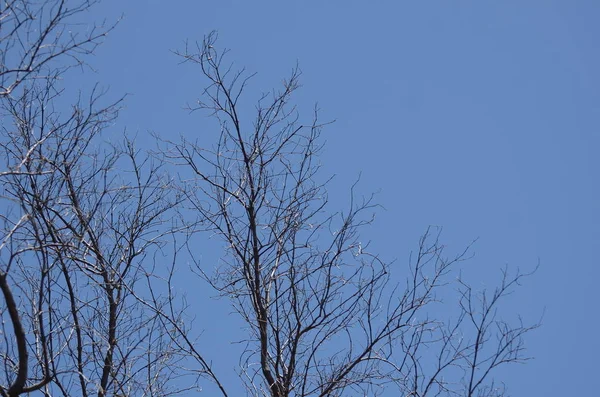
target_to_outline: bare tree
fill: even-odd
[[[201,380],[213,382],[221,395],[228,396],[230,381],[216,375],[212,362],[201,353],[204,340],[195,337],[187,305],[175,295],[174,274],[181,269],[181,254],[198,255],[191,243],[199,230],[218,234],[228,246],[214,275],[196,263],[199,274],[220,294],[228,298],[248,327],[238,375],[249,396],[372,396],[396,388],[402,396],[453,395],[470,396],[499,396],[505,392],[494,383],[493,374],[500,365],[524,361],[522,336],[535,327],[503,322],[496,316],[499,303],[526,275],[505,273],[499,287],[490,294],[474,292],[466,281],[448,284],[457,263],[468,257],[467,250],[449,258],[439,240],[439,230],[427,230],[409,264],[406,282],[399,285],[391,275],[391,264],[371,252],[358,233],[372,222],[373,197],[361,198],[351,187],[349,207],[344,211],[330,211],[327,196],[327,181],[319,182],[320,123],[316,108],[310,122],[303,124],[291,100],[299,84],[300,71],[296,68],[280,90],[261,96],[254,120],[242,120],[243,94],[252,75],[236,71],[225,61],[225,52],[216,52],[214,33],[194,49],[180,53],[184,60],[197,64],[209,83],[195,109],[206,109],[219,122],[220,134],[212,150],[190,141],[170,142],[163,156],[194,177],[174,183],[164,163],[137,150],[131,138],[109,143],[103,135],[117,117],[122,100],[109,101],[103,91],[96,87],[67,108],[58,107],[64,98],[60,80],[72,66],[82,65],[113,26],[88,27],[74,22],[97,1],[75,0],[13,0],[0,3],[0,149],[5,163],[0,175],[0,396],[11,397],[34,393],[50,396],[168,396],[199,389]],[[454,320],[442,318],[436,310],[455,284],[457,295]]]
[[[498,303],[525,275],[518,273],[512,277],[505,274],[500,287],[491,295],[477,296],[465,282],[454,284],[459,290],[455,321],[434,316],[437,305],[448,292],[448,276],[467,255],[467,250],[447,258],[437,230],[428,230],[421,239],[418,252],[410,262],[406,283],[397,285],[390,277],[390,264],[369,251],[368,244],[361,243],[358,232],[372,222],[373,198],[359,198],[352,187],[349,208],[341,212],[329,212],[326,183],[320,183],[318,156],[320,145],[319,135],[324,124],[318,121],[317,108],[310,123],[301,124],[299,115],[291,100],[299,85],[300,71],[295,68],[280,90],[261,96],[253,120],[242,120],[243,94],[252,75],[243,70],[237,71],[225,60],[227,52],[215,50],[216,35],[212,33],[200,44],[178,53],[185,61],[198,65],[208,84],[193,110],[205,110],[220,123],[217,143],[211,148],[202,147],[193,141],[171,142],[166,155],[172,163],[192,171],[193,177],[182,181],[180,189],[189,200],[204,230],[220,236],[228,247],[216,272],[209,275],[198,262],[199,272],[219,294],[230,299],[235,310],[248,326],[245,350],[240,361],[240,376],[249,395],[278,397],[376,395],[395,385],[403,396],[459,395],[464,396],[495,396],[503,394],[493,382],[493,370],[502,364],[524,362],[522,336],[536,326],[512,325],[495,319]],[[190,246],[191,255],[198,255]]]
[[[0,396],[11,397],[37,392],[47,396],[110,395],[165,396],[184,390],[190,383],[181,383],[187,371],[180,370],[178,338],[164,322],[179,323],[179,315],[165,319],[163,305],[175,306],[173,295],[163,299],[150,280],[161,276],[159,261],[171,255],[167,243],[173,241],[177,227],[167,215],[180,199],[169,186],[168,176],[149,157],[137,150],[130,138],[111,144],[103,139],[103,131],[111,127],[119,111],[121,99],[110,102],[98,87],[88,94],[80,93],[78,101],[65,109],[55,105],[64,100],[60,79],[70,67],[82,64],[112,27],[78,25],[74,18],[90,8],[96,1],[44,1],[21,0],[2,2],[0,13],[0,145],[5,171],[0,173],[0,201],[2,230],[0,236],[0,319]],[[141,299],[149,299],[154,306]]]

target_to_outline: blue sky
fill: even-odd
[[[231,60],[257,74],[248,92],[248,111],[253,110],[253,99],[281,82],[298,61],[303,73],[303,87],[296,98],[300,109],[308,112],[317,101],[325,118],[337,121],[322,132],[327,144],[321,157],[325,173],[337,175],[330,188],[332,200],[344,203],[348,186],[361,174],[361,192],[378,191],[377,200],[384,208],[366,237],[384,258],[397,258],[395,266],[401,271],[419,236],[428,225],[444,226],[444,241],[457,251],[476,238],[475,258],[463,265],[478,286],[492,286],[504,264],[527,271],[542,263],[538,272],[506,302],[505,311],[535,322],[545,309],[543,327],[528,337],[526,344],[535,361],[501,372],[512,396],[590,396],[597,392],[594,382],[600,349],[597,281],[600,277],[597,249],[600,238],[600,191],[598,181],[600,138],[600,25],[600,3],[593,1],[301,1],[145,1],[133,2],[106,1],[89,17],[95,19],[125,17],[90,62],[98,73],[85,75],[85,84],[96,80],[109,87],[112,95],[131,94],[117,126],[136,134],[143,145],[152,130],[166,136],[197,134],[207,122],[198,114],[190,115],[181,108],[198,97],[202,83],[197,70],[182,64],[169,50],[182,48],[185,40],[199,40],[213,29],[219,30],[219,46],[231,48]],[[233,351],[228,345],[227,318],[220,322],[206,321],[207,354]],[[216,315],[206,304],[198,315],[200,320]],[[228,372],[238,361],[233,355],[222,371]],[[197,287],[192,283],[186,288],[193,298]],[[219,330],[217,341],[210,335]]]

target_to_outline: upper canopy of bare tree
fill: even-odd
[[[399,272],[368,247],[359,232],[371,224],[376,207],[372,196],[363,197],[350,186],[348,207],[332,211],[327,194],[328,184],[319,171],[320,133],[327,124],[319,121],[318,108],[306,120],[292,103],[301,77],[297,67],[279,89],[263,96],[256,104],[245,104],[245,93],[251,74],[235,70],[217,46],[215,33],[178,54],[196,66],[207,83],[194,110],[207,110],[219,123],[218,135],[213,147],[201,147],[192,140],[164,141],[162,153],[149,155],[138,150],[131,139],[109,144],[101,136],[117,117],[121,100],[101,106],[102,90],[79,94],[79,101],[63,111],[53,106],[62,93],[57,77],[92,53],[112,26],[81,28],[74,24],[78,16],[96,1],[4,1],[0,10],[0,98],[2,123],[0,145],[6,163],[0,173],[2,236],[0,243],[1,340],[0,345],[0,395],[8,397],[37,392],[50,396],[166,396],[198,389],[200,384],[211,383],[222,396],[233,395],[231,380],[202,353],[206,338],[199,338],[187,316],[193,309],[175,295],[173,285],[174,270],[188,271],[181,256],[199,257],[194,242],[208,232],[218,235],[227,246],[216,272],[209,272],[197,261],[198,283],[206,283],[232,302],[233,309],[247,326],[238,374],[248,396],[374,396],[387,389],[405,396],[498,396],[504,393],[493,380],[494,369],[503,364],[525,361],[522,336],[535,327],[498,320],[496,308],[526,274],[504,275],[495,291],[477,293],[463,280],[452,284],[458,292],[454,307],[448,297],[449,276],[469,250],[449,257],[439,240],[440,230],[427,229],[407,267]],[[436,304],[450,304],[453,321],[436,315]],[[242,106],[256,107],[252,120],[242,120]],[[191,179],[175,179],[180,170],[187,170]]]
[[[324,124],[318,121],[317,108],[309,122],[303,123],[292,101],[301,74],[296,67],[280,89],[259,99],[250,130],[240,116],[248,81],[252,77],[243,70],[235,71],[223,52],[216,51],[216,36],[213,32],[201,44],[178,53],[187,61],[197,64],[208,83],[194,109],[205,110],[219,121],[220,131],[214,148],[200,147],[188,140],[172,144],[167,156],[171,161],[188,166],[196,176],[195,180],[182,185],[181,189],[192,204],[204,229],[221,236],[229,248],[222,265],[214,275],[206,274],[199,265],[199,271],[218,292],[232,299],[235,309],[248,325],[247,346],[241,361],[242,378],[250,395],[289,396],[322,396],[375,395],[394,383],[404,395],[496,395],[498,391],[491,379],[491,371],[500,364],[523,361],[521,336],[532,328],[520,325],[513,327],[494,318],[497,303],[524,275],[504,276],[499,288],[490,295],[473,296],[468,285],[461,283],[456,319],[452,324],[430,316],[430,311],[455,264],[465,258],[467,250],[449,259],[438,239],[440,231],[428,230],[421,239],[418,252],[409,265],[405,284],[392,283],[390,264],[368,250],[368,244],[360,244],[359,231],[372,222],[373,198],[358,198],[354,186],[349,192],[350,206],[342,212],[328,210],[327,183],[319,183],[319,136]],[[491,341],[492,326],[498,326],[496,343]]]

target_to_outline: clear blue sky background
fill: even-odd
[[[199,114],[189,115],[181,108],[199,95],[202,82],[196,69],[180,65],[170,50],[182,47],[185,39],[198,40],[215,28],[220,32],[219,46],[231,48],[231,60],[257,74],[249,94],[249,109],[254,97],[278,84],[298,61],[303,72],[303,87],[297,98],[300,108],[308,110],[318,101],[324,118],[338,120],[323,132],[327,145],[321,158],[325,173],[338,175],[332,185],[332,200],[342,200],[346,187],[362,172],[361,192],[381,191],[377,200],[385,207],[369,234],[374,248],[386,258],[398,258],[396,265],[400,272],[426,225],[443,225],[445,242],[457,251],[476,237],[475,258],[464,265],[481,287],[491,286],[503,265],[530,271],[540,260],[542,268],[507,302],[506,311],[536,322],[545,307],[544,325],[525,341],[534,361],[501,372],[512,396],[594,396],[599,392],[596,383],[600,350],[599,292],[600,192],[598,180],[600,140],[600,4],[597,0],[491,1],[157,1],[106,1],[89,17],[95,19],[125,17],[91,62],[99,73],[84,75],[110,86],[111,94],[131,93],[118,127],[127,127],[144,144],[150,130],[171,136],[200,133],[205,122]],[[238,360],[229,346],[227,325],[220,302],[203,303],[196,324],[205,329],[206,353],[215,357],[218,372],[229,373]],[[204,297],[196,281],[181,286],[192,300]],[[214,260],[207,252],[206,263]]]

